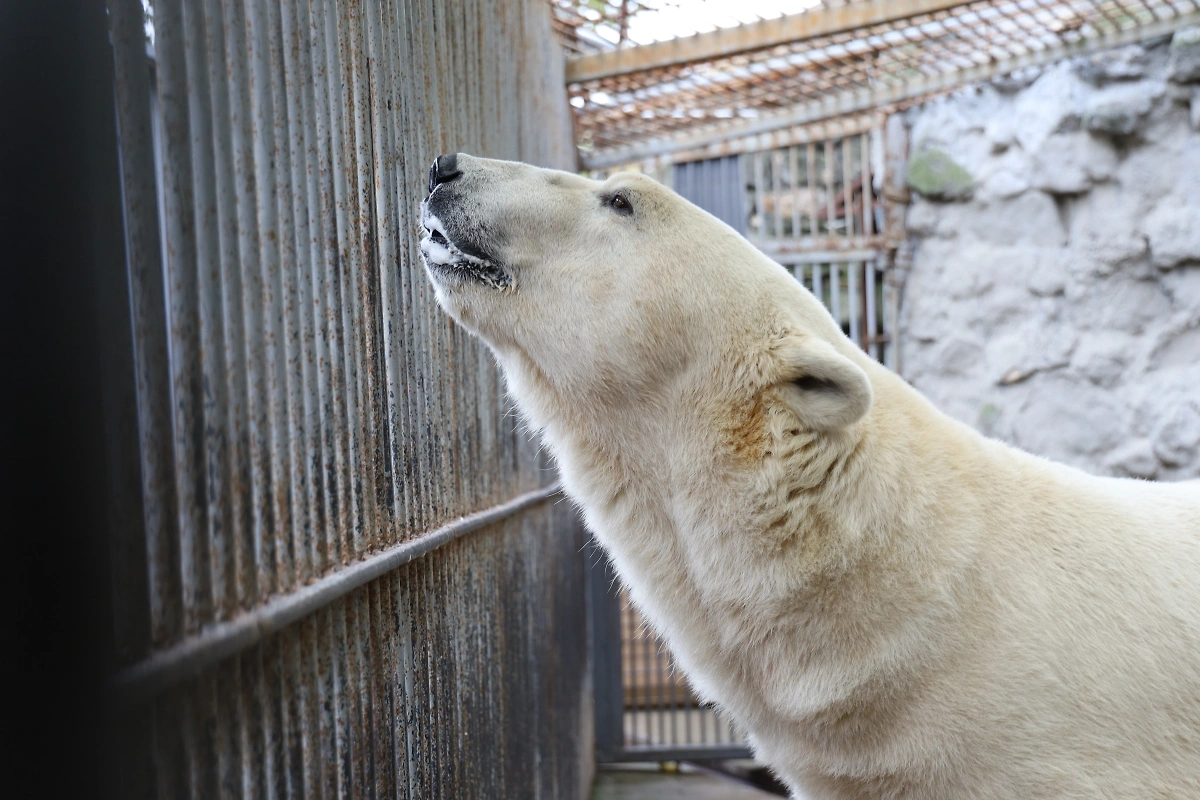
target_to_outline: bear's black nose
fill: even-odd
[[[460,176],[461,172],[457,168],[457,154],[444,154],[437,157],[430,168],[428,186],[428,192],[432,193],[439,184],[448,182]]]

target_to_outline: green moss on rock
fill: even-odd
[[[929,199],[946,201],[967,199],[971,196],[974,184],[973,178],[967,170],[958,164],[945,152],[936,148],[927,148],[911,159],[908,165],[908,184],[914,190]]]

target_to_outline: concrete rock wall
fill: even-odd
[[[984,432],[1035,453],[1098,473],[1172,480],[1200,476],[1200,28],[1158,42],[1076,59],[970,88],[907,111],[911,144],[907,175],[915,194],[906,219],[914,249],[901,312],[900,368],[903,375],[942,409]]]

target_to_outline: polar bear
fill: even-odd
[[[1017,451],[941,414],[913,389],[851,344],[817,298],[725,224],[643,175],[620,173],[602,183],[562,172],[456,154],[436,159],[422,211],[424,261],[441,307],[491,348],[520,410],[554,452],[563,480],[641,610],[666,641],[700,696],[718,704],[749,734],[752,748],[799,796],[815,798],[1200,798],[1200,482],[1161,484],[1097,477]]]

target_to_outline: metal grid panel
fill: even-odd
[[[883,245],[884,207],[882,196],[882,131],[877,121],[861,117],[859,127],[845,126],[841,136],[742,154],[743,170],[747,176],[745,236],[767,253],[779,258],[791,253],[879,248]]]
[[[419,258],[416,209],[432,155],[456,149],[570,169],[574,162],[559,50],[550,34],[549,8],[538,0],[492,6],[483,0],[252,0],[156,1],[154,66],[148,65],[138,0],[111,2],[139,419],[142,545],[115,552],[124,579],[114,589],[128,714],[129,796],[235,796],[568,797],[579,792],[584,653],[580,533],[569,513],[545,506],[546,464],[507,414],[499,375],[485,351],[438,310]],[[472,520],[451,522],[465,513],[499,507]]]
[[[702,756],[705,750],[723,750],[746,747],[743,736],[715,710],[699,702],[692,692],[665,644],[651,632],[640,614],[630,602],[627,591],[622,588],[620,596],[623,704],[623,748],[627,758],[649,755],[670,749],[693,752]]]
[[[921,14],[903,14],[913,3],[896,3],[896,18],[861,28],[807,38],[718,58],[619,74],[569,85],[584,160],[594,165],[635,161],[649,154],[694,146],[708,139],[725,138],[771,127],[770,118],[788,109],[813,107],[809,120],[854,110],[852,96],[866,95],[866,107],[882,105],[880,98],[912,97],[977,78],[991,65],[1009,68],[1036,61],[1039,54],[1064,55],[1094,43],[1108,46],[1165,31],[1200,19],[1200,0],[980,0]],[[804,120],[781,118],[776,128]],[[662,143],[687,133],[687,142]],[[687,52],[689,40],[679,40],[678,51]]]
[[[892,321],[886,317],[893,289],[886,281],[873,253],[864,253],[852,260],[826,260],[826,254],[790,259],[787,265],[798,280],[816,296],[829,310],[846,335],[873,358],[890,366],[893,356],[891,342]]]

